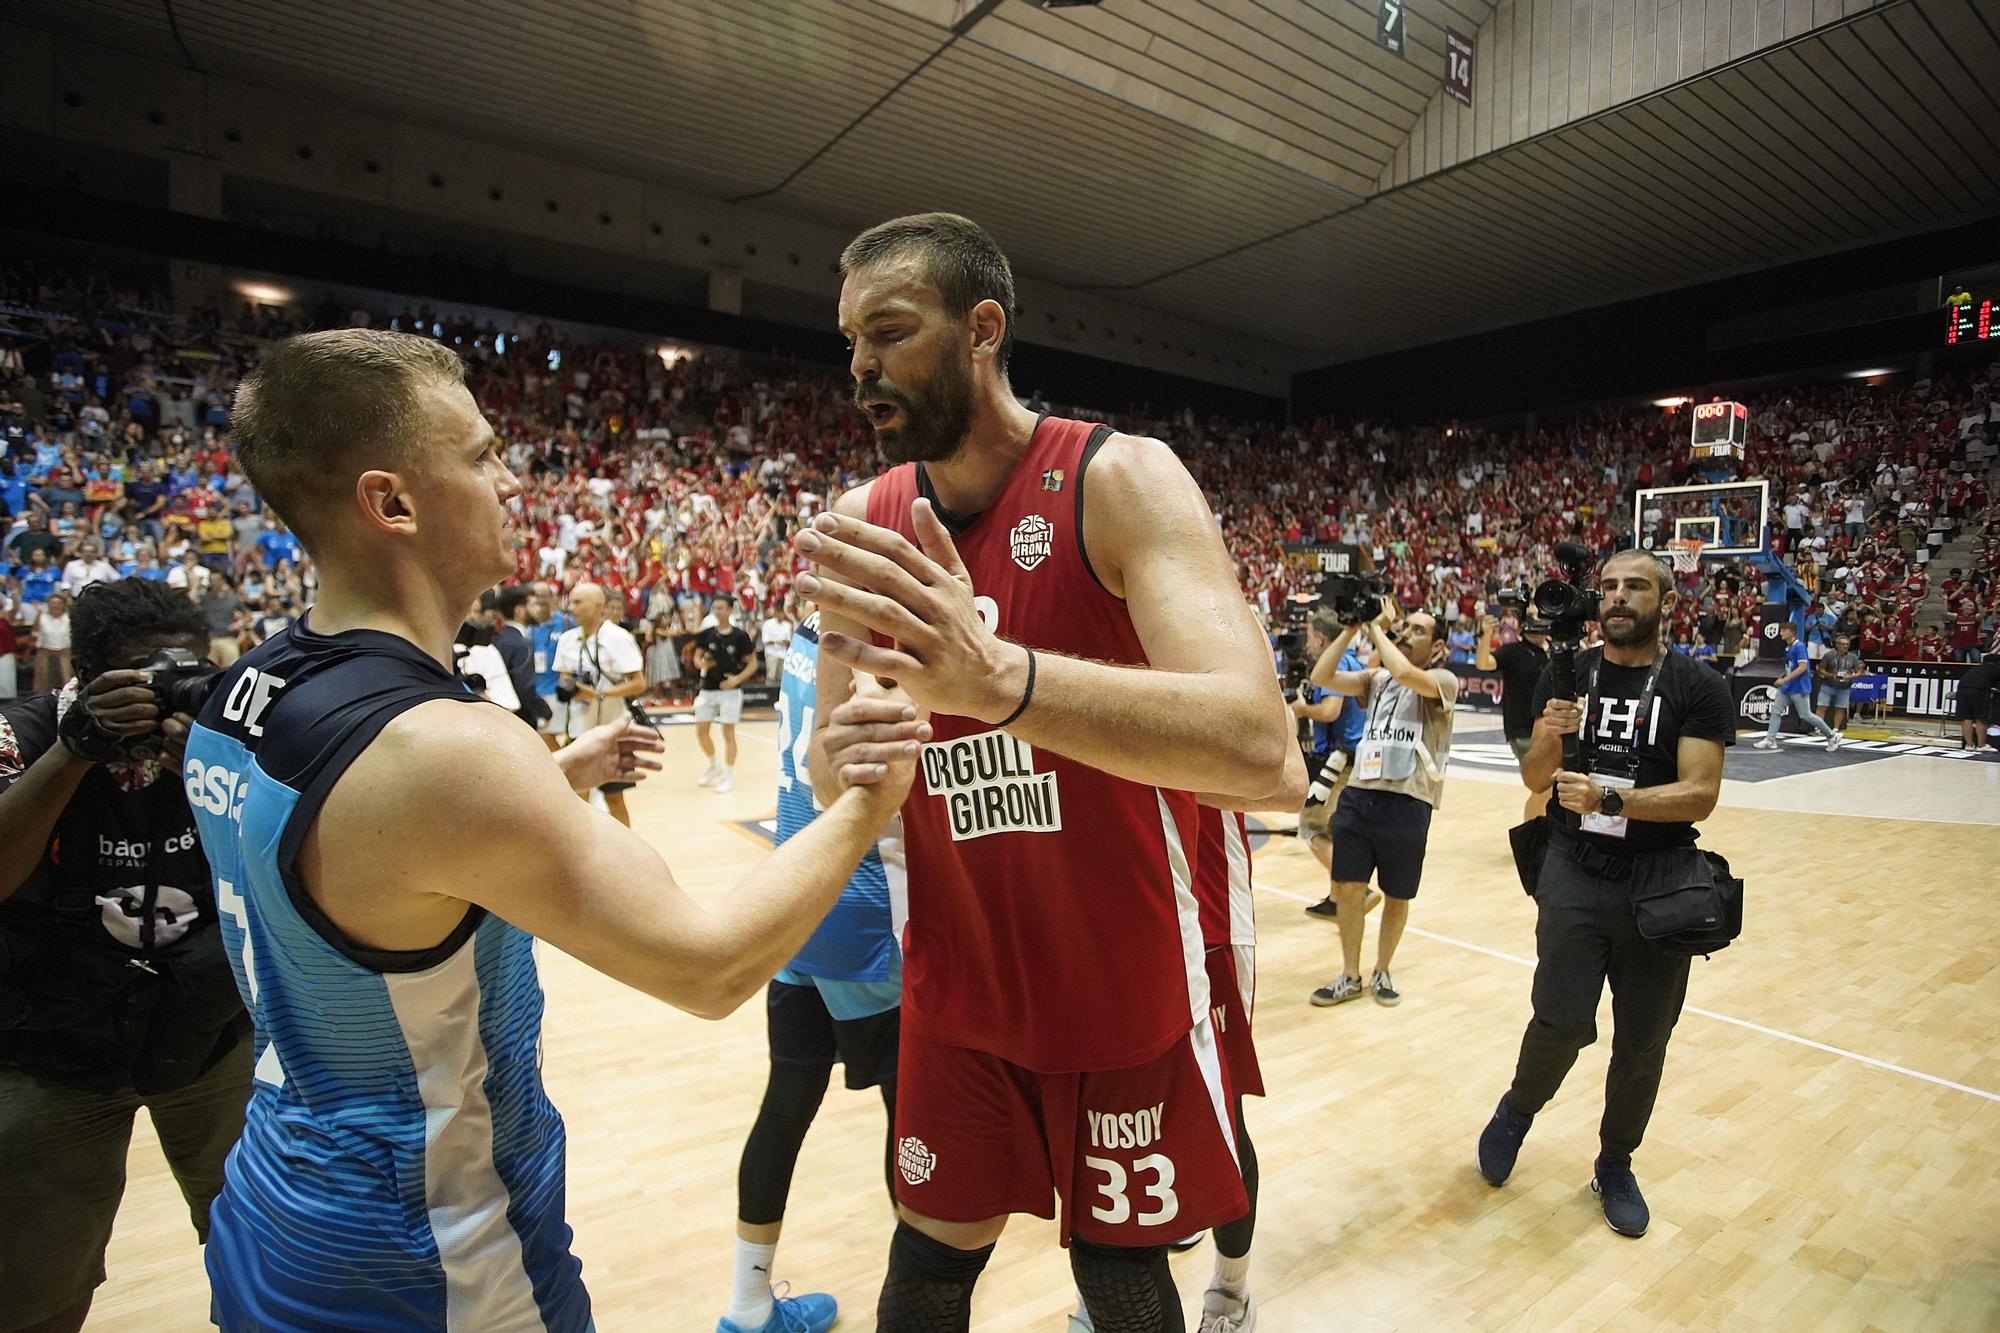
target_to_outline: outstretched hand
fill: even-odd
[[[866,675],[856,675],[850,683],[851,698],[834,709],[823,732],[822,745],[825,760],[834,770],[839,788],[860,787],[869,788],[888,809],[899,808],[911,785],[922,744],[930,740],[933,733],[927,715],[900,689],[886,686]]]
[[[609,782],[641,782],[649,772],[661,770],[663,763],[650,757],[664,752],[663,738],[656,729],[639,725],[627,714],[613,721],[588,730],[554,756],[574,791],[586,793]]]
[[[819,649],[857,672],[897,685],[923,710],[996,722],[1012,713],[1025,688],[1027,650],[1001,640],[987,628],[976,607],[970,578],[948,532],[927,499],[916,499],[911,510],[917,546],[895,531],[844,515],[823,513],[795,539],[796,549],[822,573],[807,574],[797,582],[798,591],[830,614],[848,619],[894,641],[895,647],[884,647],[835,632],[823,632]]]

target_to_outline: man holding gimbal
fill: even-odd
[[[0,1206],[0,1271],[6,1274],[0,1329],[76,1330],[89,1310],[124,1185],[126,1152],[136,1111],[145,1105],[204,1242],[210,1202],[223,1185],[223,1160],[239,1136],[251,1085],[249,1024],[220,941],[210,876],[179,771],[189,712],[163,717],[160,687],[169,673],[140,671],[160,649],[183,649],[196,664],[209,647],[204,614],[177,589],[135,578],[86,588],[73,611],[76,681],[0,707]],[[199,694],[201,668],[192,664],[181,683],[182,704]]]
[[[1611,984],[1615,1029],[1593,1186],[1611,1229],[1632,1238],[1645,1234],[1650,1216],[1629,1165],[1653,1110],[1669,1038],[1685,998],[1690,959],[1646,940],[1635,922],[1635,902],[1665,876],[1683,873],[1696,838],[1694,824],[1712,813],[1719,793],[1724,746],[1733,743],[1733,711],[1726,681],[1682,654],[1663,651],[1659,628],[1673,601],[1670,572],[1654,555],[1634,549],[1610,557],[1600,572],[1602,647],[1577,655],[1574,677],[1583,702],[1551,697],[1554,666],[1543,674],[1535,699],[1539,717],[1521,772],[1530,791],[1554,786],[1549,802],[1550,841],[1536,880],[1538,961],[1533,986],[1533,1017],[1523,1038],[1515,1078],[1478,1142],[1478,1169],[1496,1187],[1508,1178],[1533,1117],[1551,1100],[1582,1048],[1596,1039],[1595,1016],[1604,983]],[[1565,738],[1574,735],[1577,764],[1564,763]]]

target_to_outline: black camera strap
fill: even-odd
[[[1640,747],[1645,742],[1657,696],[1657,688],[1667,657],[1666,651],[1658,650],[1652,662],[1634,714],[1631,740],[1617,768],[1609,768],[1598,765],[1599,748],[1595,740],[1595,728],[1586,755],[1586,771],[1620,777],[1635,785],[1640,764]],[[1602,650],[1591,668],[1585,699],[1585,716],[1587,720],[1599,696],[1599,677],[1604,660]]]

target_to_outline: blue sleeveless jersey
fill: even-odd
[[[836,981],[901,981],[901,956],[892,921],[890,874],[877,849],[870,849],[831,911],[788,966],[789,972]],[[807,754],[813,733],[818,649],[818,615],[813,613],[794,631],[784,663],[778,710],[780,730],[776,841],[780,846],[811,822],[819,810],[813,795]]]
[[[183,763],[187,791],[214,877],[221,928],[239,990],[255,1022],[256,1076],[242,1137],[227,1159],[225,1187],[212,1206],[207,1260],[217,1321],[225,1330],[585,1330],[592,1321],[564,1213],[564,1127],[541,1087],[538,1054],[543,1003],[529,935],[476,907],[437,948],[408,954],[373,951],[347,942],[308,896],[294,866],[300,844],[340,775],[393,718],[414,705],[445,698],[481,706],[449,672],[402,638],[367,630],[322,637],[301,622],[244,656],[225,674],[194,726]],[[410,819],[449,818],[448,811],[414,808]]]

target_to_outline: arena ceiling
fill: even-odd
[[[162,54],[215,73],[291,88],[827,225],[854,228],[903,212],[946,207],[977,217],[1003,241],[1020,272],[1296,347],[1303,363],[1340,361],[1485,330],[1968,219],[2000,208],[2000,33],[1988,0],[1733,0],[1633,0],[1409,0],[1405,54],[1377,44],[1378,0],[1126,0],[1052,9],[1017,0],[30,0],[15,11],[40,27]],[[1527,46],[1544,42],[1542,10],[1598,19],[1602,41],[1626,42],[1633,7],[1662,31],[1703,4],[1710,27],[1755,10],[1756,49],[1679,80],[1627,80],[1623,101],[1587,89],[1541,129],[1476,136],[1440,94],[1445,27],[1479,35],[1488,104],[1514,74],[1497,25],[1518,8]],[[1426,142],[1442,123],[1462,126],[1444,154]],[[1522,63],[1519,90],[1542,96]]]

